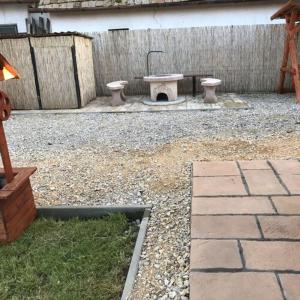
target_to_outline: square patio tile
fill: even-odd
[[[193,177],[193,196],[231,196],[248,195],[240,176],[227,176],[223,177]]]
[[[282,174],[284,175],[280,175],[281,178],[284,183],[291,194],[300,194],[300,175]]]
[[[270,214],[275,214],[275,210],[274,210],[270,201],[267,197],[253,197],[193,197],[192,202],[192,215],[200,214],[204,215],[213,214]]]
[[[300,162],[297,160],[270,160],[270,162],[278,174],[296,174],[300,175]]]
[[[193,176],[239,176],[240,172],[236,162],[232,161],[211,161],[207,162],[194,162],[193,165]]]
[[[243,172],[251,195],[287,195],[288,193],[281,184],[280,182],[273,171],[269,170],[244,170]]]
[[[300,271],[300,242],[292,241],[241,241],[244,256],[246,263],[246,268],[254,270],[263,270],[268,271],[272,270],[277,271],[285,271],[289,270],[294,271]]]
[[[240,160],[242,161],[238,161],[240,166],[242,170],[271,170],[271,168],[269,165],[266,160],[248,160],[250,161],[244,160]]]
[[[300,300],[300,274],[281,274],[279,275],[282,286],[287,299],[290,300]]]
[[[300,214],[300,196],[279,196],[275,197],[272,197],[272,200],[279,214]]]
[[[192,272],[190,278],[190,283],[191,287],[190,294],[190,300],[282,300],[281,292],[278,283],[276,279],[275,274],[271,273],[237,272],[238,273],[210,273]]]
[[[191,238],[200,239],[216,239],[220,238],[227,239],[232,239],[253,238],[258,239],[262,237],[260,233],[254,216],[192,216],[191,227]]]
[[[300,216],[259,216],[259,221],[265,238],[276,239],[300,239]]]
[[[237,241],[231,240],[192,240],[191,245],[191,269],[202,269],[223,268],[238,269],[242,269],[242,263],[240,255]]]

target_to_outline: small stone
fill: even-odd
[[[172,291],[168,294],[171,299],[174,299],[176,296],[178,294],[174,291]]]

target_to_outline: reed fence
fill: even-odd
[[[96,33],[92,33],[93,41],[93,54],[95,70],[96,86],[98,96],[109,94],[105,83],[117,80],[129,80],[127,94],[142,94],[149,93],[149,85],[133,78],[146,75],[146,55],[149,50],[164,50],[164,54],[156,53],[151,54],[150,69],[152,74],[174,73],[195,74],[212,74],[217,78],[222,79],[223,83],[219,90],[226,92],[275,92],[280,64],[282,59],[284,38],[285,34],[284,25],[248,25],[244,26],[209,27],[174,29],[156,29],[125,31],[115,31]],[[191,79],[186,79],[179,83],[179,93],[191,93]]]
[[[0,51],[19,72],[21,77],[20,80],[9,81],[1,83],[0,88],[7,92],[12,103],[13,109],[58,109],[77,108],[85,105],[96,97],[95,83],[91,39],[86,36],[74,33],[60,34],[38,35],[33,36],[27,35],[20,35],[13,37],[0,38]]]

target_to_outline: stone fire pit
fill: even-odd
[[[152,75],[144,77],[144,81],[150,83],[150,92],[151,100],[145,100],[144,103],[150,105],[162,105],[177,104],[185,101],[185,97],[178,97],[178,91],[177,86],[178,80],[183,80],[183,74],[165,74],[161,75]]]

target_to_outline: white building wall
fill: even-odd
[[[25,33],[27,32],[26,23],[26,19],[28,16],[28,11],[27,4],[19,4],[16,3],[12,4],[0,4],[0,24],[17,24],[19,34],[20,33]]]
[[[266,24],[282,22],[276,21],[271,22],[270,18],[272,14],[278,10],[280,6],[277,4],[265,4],[263,5],[243,4],[241,5],[219,5],[203,6],[203,5],[187,7],[159,8],[151,8],[135,10],[131,9],[115,10],[105,11],[61,13],[50,13],[53,32],[71,31],[86,32],[99,32],[111,29],[123,28],[136,29],[184,28],[189,27],[216,26],[239,25]]]

